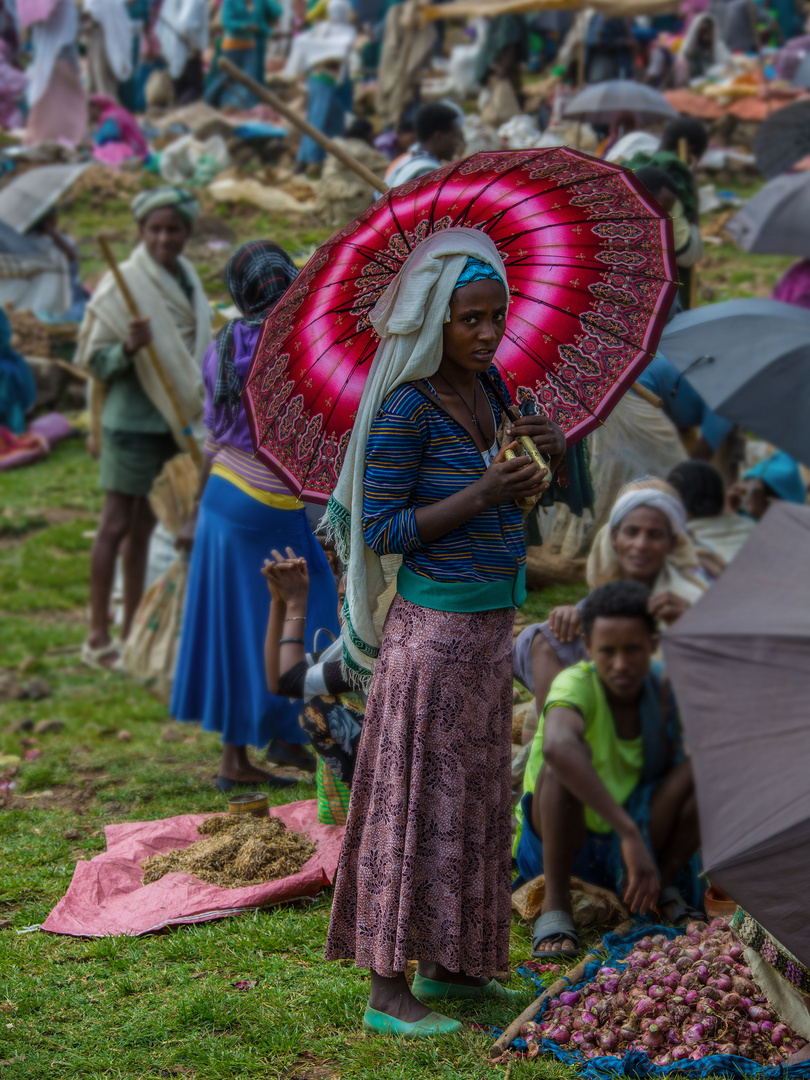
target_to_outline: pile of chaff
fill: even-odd
[[[315,852],[316,846],[306,835],[289,831],[281,820],[275,817],[257,818],[247,815],[226,815],[207,818],[196,830],[205,837],[184,849],[176,849],[147,858],[143,864],[143,884],[147,885],[172,872],[187,872],[205,882],[225,888],[239,888],[286,877],[298,872]]]

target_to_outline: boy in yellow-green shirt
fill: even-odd
[[[621,580],[593,590],[582,607],[582,631],[590,658],[562,671],[553,682],[532,744],[520,806],[516,856],[521,876],[526,879],[545,873],[545,903],[534,928],[533,955],[545,957],[576,954],[579,944],[572,917],[570,876],[621,891],[627,907],[645,914],[655,908],[674,921],[693,914],[697,891],[683,874],[700,843],[691,765],[684,755],[675,703],[660,664],[651,660],[656,647],[655,621],[648,613],[649,589],[637,582]],[[532,686],[531,672],[516,671],[517,678]],[[685,884],[689,900],[680,893]]]

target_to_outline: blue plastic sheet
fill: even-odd
[[[606,1080],[618,1076],[633,1078],[673,1076],[677,1074],[697,1078],[722,1076],[735,1078],[756,1077],[760,1080],[810,1080],[810,1061],[794,1066],[764,1066],[744,1057],[729,1055],[710,1055],[698,1060],[682,1060],[667,1066],[654,1065],[642,1051],[629,1051],[624,1058],[608,1056],[586,1059],[577,1051],[568,1051],[549,1039],[539,1042],[540,1050],[551,1053],[559,1060],[578,1067],[580,1074],[592,1080]],[[584,977],[573,989],[579,989],[591,981],[602,966],[611,966],[620,971],[627,967],[626,960],[642,937],[660,934],[672,939],[685,932],[682,927],[652,926],[645,922],[624,938],[611,933],[604,936],[604,944],[608,951],[607,959],[593,962],[586,967]],[[514,1040],[514,1049],[527,1049],[524,1040]],[[534,1019],[540,1021],[548,1005],[547,1000]]]

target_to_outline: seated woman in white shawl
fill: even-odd
[[[587,582],[591,589],[618,580],[638,580],[652,591],[649,608],[661,630],[675,621],[705,592],[710,579],[701,567],[698,554],[686,531],[686,511],[675,490],[665,481],[646,476],[625,486],[614,504],[608,523],[599,530],[587,563]],[[547,621],[527,626],[516,639],[513,649],[514,674],[535,696],[540,714],[554,678],[564,669],[587,657],[581,630],[580,604],[558,606],[551,612]],[[524,744],[533,738],[537,726],[535,721],[523,730]]]
[[[131,203],[141,242],[121,269],[141,316],[133,319],[111,273],[103,278],[90,301],[79,335],[77,363],[93,375],[91,405],[93,436],[100,453],[100,484],[107,491],[91,558],[91,624],[81,657],[91,666],[113,667],[121,649],[109,638],[108,613],[116,556],[121,550],[124,573],[124,614],[120,640],[125,641],[143,592],[149,539],[156,521],[146,498],[164,463],[186,446],[183,431],[144,348],[153,343],[185,416],[191,424],[201,421],[204,399],[200,362],[211,339],[211,311],[198,277],[182,253],[199,208],[192,196],[178,188],[163,187],[142,192]]]

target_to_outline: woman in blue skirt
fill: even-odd
[[[203,359],[208,437],[198,513],[183,531],[177,543],[193,548],[183,625],[170,713],[178,720],[201,721],[204,729],[221,733],[223,748],[216,788],[224,793],[237,784],[282,786],[296,782],[258,767],[248,758],[248,745],[259,748],[269,744],[268,758],[314,771],[314,758],[302,748],[306,740],[297,722],[301,704],[269,693],[265,680],[263,650],[269,599],[259,571],[272,549],[293,548],[306,559],[312,583],[305,623],[284,627],[289,637],[303,637],[310,652],[319,627],[338,635],[337,591],[329,563],[310,526],[302,503],[267,469],[255,459],[247,422],[241,408],[241,393],[262,323],[298,272],[288,255],[272,242],[256,241],[243,244],[228,261],[224,281],[244,318],[227,323]]]

